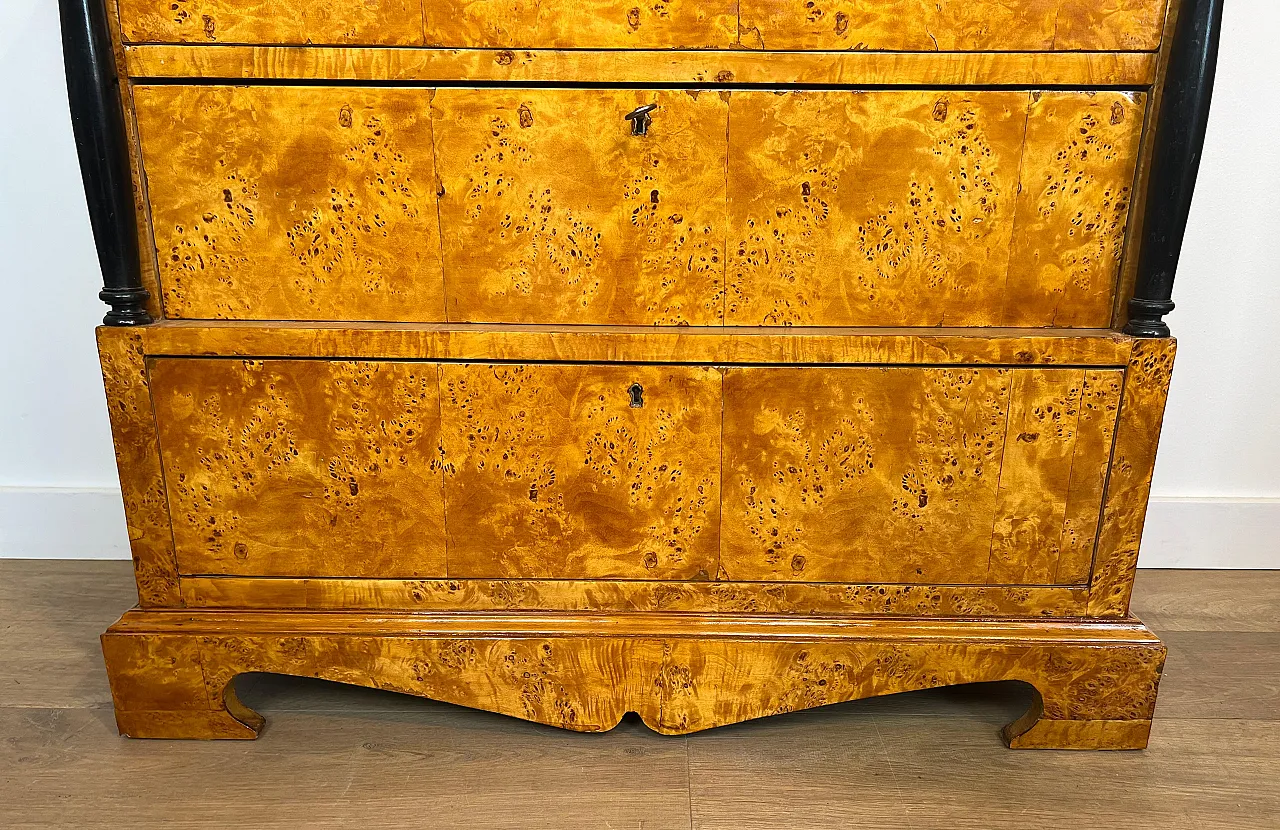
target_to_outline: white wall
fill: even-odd
[[[1280,80],[1274,49],[1280,38],[1280,5],[1273,0],[1232,0],[1227,4],[1219,75],[1205,157],[1175,297],[1179,306],[1169,320],[1181,343],[1141,563],[1148,566],[1280,567],[1280,321],[1280,110],[1273,103]],[[95,297],[99,279],[67,115],[55,0],[5,0],[0,5],[0,271],[0,296],[9,312],[0,319],[0,556],[126,557],[127,547],[92,333],[104,310]]]
[[[103,313],[95,291],[100,280],[72,140],[61,61],[57,8],[55,0],[0,0],[0,199],[0,300],[8,311],[0,317],[0,556],[128,556],[93,332]]]

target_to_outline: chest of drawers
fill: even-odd
[[[71,107],[110,306],[99,342],[140,599],[102,638],[121,732],[136,737],[253,738],[263,721],[236,700],[232,678],[249,671],[289,673],[406,692],[579,730],[608,730],[629,710],[662,733],[680,733],[844,700],[950,684],[1015,678],[1037,689],[1034,709],[1004,732],[1012,747],[1145,747],[1165,648],[1127,609],[1175,343],[1163,323],[1203,135],[1220,19],[1219,0],[630,0],[62,0]]]

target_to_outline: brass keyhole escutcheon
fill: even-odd
[[[657,109],[657,104],[647,104],[638,107],[623,118],[631,122],[633,136],[645,136],[652,121],[652,112]]]
[[[645,389],[638,383],[634,383],[628,389],[629,401],[631,408],[640,408],[644,406],[643,394]]]

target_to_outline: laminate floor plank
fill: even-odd
[[[99,636],[110,622],[88,621],[84,623],[66,622],[47,624],[36,621],[18,621],[10,623],[0,622],[0,707],[37,707],[94,708],[111,705],[111,695],[102,659]]]
[[[1047,827],[1124,827],[1128,830],[1187,828],[1273,829],[1280,807],[1276,773],[1280,771],[1280,725],[1273,722],[1160,720],[1146,752],[1010,752],[996,736],[1005,719],[993,711],[926,721],[904,715],[852,719],[834,707],[746,728],[721,730],[690,737],[690,781],[696,830],[775,828],[875,827],[948,830]],[[1233,747],[1243,741],[1249,747],[1238,753]]]
[[[1157,703],[1156,718],[1248,719],[1280,721],[1280,632],[1157,631],[1169,650]]]
[[[438,704],[412,713],[273,713],[272,721],[257,742],[130,741],[116,736],[110,710],[0,709],[0,786],[5,828],[256,828],[539,828],[610,827],[670,830],[690,828],[685,741],[660,737],[638,723],[626,723],[607,735],[580,735]]]
[[[0,828],[281,828],[285,827],[572,828],[934,828],[1123,827],[1127,830],[1250,830],[1280,827],[1280,572],[1140,572],[1133,608],[1169,643],[1170,651],[1150,747],[1145,753],[1010,752],[998,741],[997,730],[1025,710],[1032,692],[1019,683],[978,684],[857,701],[675,738],[654,735],[633,717],[605,735],[583,735],[403,695],[298,678],[251,674],[236,680],[243,700],[267,716],[268,724],[258,742],[130,741],[116,734],[97,635],[135,600],[128,562],[0,562]]]
[[[1280,631],[1280,571],[1223,571],[1138,569],[1132,605],[1133,613],[1158,632],[1175,631]]]
[[[35,620],[43,621],[64,620],[80,621],[90,618],[105,619],[108,625],[137,602],[131,562],[118,560],[38,560],[0,559],[0,621]]]
[[[424,701],[419,697],[320,680],[268,674],[247,674],[236,678],[237,694],[246,705],[261,711],[353,712],[357,711],[410,710],[420,707]],[[942,688],[880,697],[838,704],[851,714],[876,714],[945,715],[970,711],[976,705],[1011,707],[1011,711],[1025,710],[1031,699],[1030,687],[1016,682],[997,682]]]

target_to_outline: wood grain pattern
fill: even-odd
[[[968,625],[954,622],[805,620],[705,617],[696,627],[699,638],[689,639],[689,626],[666,615],[511,616],[395,615],[188,612],[180,617],[155,611],[127,613],[103,638],[121,732],[138,737],[254,737],[260,722],[226,695],[234,675],[266,670],[416,694],[579,731],[610,730],[626,711],[635,711],[656,732],[676,734],[857,698],[982,680],[1015,679],[1033,684],[1041,694],[1037,706],[1006,733],[1013,747],[1135,748],[1144,746],[1164,657],[1164,646],[1140,624],[1097,625],[1083,622]],[[203,671],[173,672],[174,665],[203,667]]]
[[[713,369],[692,367],[501,365],[442,365],[441,382],[444,469],[450,577],[707,579],[714,575],[718,551],[720,374]],[[627,390],[635,383],[643,387],[643,406],[633,407]]]
[[[658,329],[634,327],[569,326],[340,324],[170,321],[147,327],[142,333],[148,354],[183,356],[205,355],[358,358],[412,358],[475,361],[538,361],[732,364],[737,363],[801,364],[1054,365],[1124,367],[1128,362],[1135,338],[1107,330],[988,329],[790,328],[785,331],[748,327]]]
[[[742,0],[740,7],[740,43],[746,47],[792,50],[819,49],[856,49],[917,51],[1100,50],[1113,49],[1154,50],[1159,46],[1165,0],[944,0]]]
[[[1087,609],[1088,591],[1081,587],[939,586],[934,585],[761,583],[715,581],[472,579],[418,580],[358,579],[261,579],[230,577],[181,577],[181,591],[186,606],[210,609],[391,610],[420,611],[660,611],[668,613],[720,613],[794,615],[850,615],[873,614],[932,617],[1083,617]]]
[[[1054,582],[1074,464],[1094,470],[1109,457],[1110,442],[1080,440],[1076,428],[1084,378],[1083,370],[879,368],[730,369],[725,380],[724,570],[733,579],[851,582],[1046,584]],[[1075,510],[1085,512],[1077,492]],[[1095,515],[1102,496],[1095,492]]]
[[[1090,585],[1090,615],[1102,617],[1121,617],[1127,615],[1147,507],[1156,454],[1176,351],[1176,341],[1170,337],[1136,340],[1126,376],[1110,474],[1107,486]]]
[[[1136,94],[1026,94],[1022,92],[731,92],[528,90],[391,90],[142,86],[136,93],[167,314],[184,318],[500,321],[504,323],[693,324],[800,325],[998,325],[1105,325],[1110,319],[1144,98]],[[624,115],[642,103],[659,105],[647,136],[633,136]],[[433,155],[439,167],[439,214],[435,214]]]
[[[151,379],[169,498],[174,514],[173,538],[183,573],[208,574],[391,576],[445,576],[443,500],[440,473],[438,377],[435,365],[391,362],[174,359],[151,361]]]
[[[131,42],[191,43],[218,43],[353,44],[420,45],[423,41],[421,8],[417,0],[370,0],[366,3],[347,0],[118,0],[124,40]]]
[[[156,427],[149,393],[143,329],[104,326],[97,329],[97,342],[124,506],[124,513],[140,603],[141,607],[180,606],[179,581]]]
[[[603,78],[625,84],[825,84],[872,85],[899,84],[921,86],[1000,84],[1019,86],[1146,86],[1154,81],[1157,59],[1154,53],[1076,52],[1068,53],[1026,52],[936,53],[803,52],[628,50],[548,50],[380,48],[376,47],[190,46],[145,45],[125,47],[128,74],[138,78],[301,79],[434,82],[463,80],[482,81],[593,83]]]
[[[610,323],[711,325],[719,323],[724,269],[725,133],[728,105],[724,95],[683,91],[443,89],[437,92],[432,110],[441,182],[440,217],[448,298],[448,320],[470,322]],[[648,136],[633,136],[625,115],[641,105],[657,104]]]
[[[1146,101],[1145,94],[1116,92],[1079,93],[1039,92],[1031,95],[1019,180],[1022,191],[1013,220],[1013,238],[1004,298],[1006,325],[1043,324],[1102,328],[1110,324],[1132,196],[1132,186]]]
[[[731,48],[737,39],[737,0],[533,0],[433,0],[423,6],[426,45],[433,46],[495,48],[687,48]]]
[[[1083,384],[1083,371],[1021,372],[1013,373],[995,508],[989,555],[988,577],[995,582],[1018,584],[1041,584],[1054,580],[1065,523],[1066,505],[1071,478]],[[1110,445],[1082,453],[1095,463],[1109,455]],[[1100,493],[1094,509],[1100,508]]]
[[[1162,42],[1163,29],[1169,0],[1059,0],[1059,9],[1055,19],[1054,48],[1062,50],[1084,49],[1101,50],[1156,50]]]
[[[1077,453],[1072,456],[1070,485],[1067,495],[1054,583],[1059,584],[1086,584],[1089,579],[1101,515],[1100,508],[1110,469],[1113,442],[1121,400],[1124,378],[1116,372],[1086,370],[1076,426],[1076,441],[1081,446],[1106,449],[1090,457]]]
[[[167,316],[185,318],[326,319],[440,320],[444,318],[429,97],[419,90],[358,88],[137,86],[134,91]]]
[[[1014,324],[1052,326],[1058,316],[1080,325],[1104,325],[1109,320],[1144,97],[1121,93],[1064,93],[1065,102],[1042,94],[1010,91],[893,91],[856,92],[736,92],[731,100],[729,138],[729,255],[725,322],[742,325],[999,325],[1006,314]],[[1109,198],[1099,209],[1089,200]],[[1014,222],[1023,215],[1026,232]]]
[[[1017,160],[1024,137],[1026,92],[949,92],[896,90],[861,93],[803,92],[734,94],[730,115],[730,255],[727,277],[726,323],[744,325],[982,325],[989,322],[991,305],[998,303],[1007,262],[1017,184]]]
[[[440,91],[343,88],[212,88],[142,86],[137,93],[167,313],[172,317],[453,321],[662,325],[744,325],[945,325],[1100,326],[1109,323],[1145,98],[1140,94],[892,91],[864,93],[445,89]],[[648,136],[633,136],[623,116],[644,102],[658,105]],[[432,188],[434,156],[440,175],[438,217]]]
[[[1014,372],[987,580],[994,583],[1037,584],[1057,582],[1062,577],[1079,583],[1087,579],[1109,464],[1123,378],[1122,371],[1092,372],[1066,370],[1050,372]]]
[[[740,5],[729,0],[555,1],[434,0],[420,8],[408,0],[380,0],[359,4],[344,0],[306,0],[300,7],[273,0],[121,0],[124,37],[132,42],[331,44],[421,44],[467,48],[766,48],[779,50],[1026,51],[1077,50],[1154,50],[1158,45],[1166,0],[941,0],[744,0]]]
[[[899,691],[1011,678],[1036,687],[1034,706],[1003,733],[1012,747],[1133,748],[1146,745],[1165,649],[1127,610],[1174,346],[1100,330],[1113,323],[1148,92],[1156,77],[1166,0],[442,0],[416,7],[411,0],[107,0],[119,16],[115,58],[133,77],[197,81],[127,85],[122,100],[134,131],[136,195],[149,206],[164,322],[99,339],[142,605],[103,635],[120,731],[146,737],[255,738],[263,720],[237,701],[230,681],[243,672],[279,672],[419,695],[584,732],[609,730],[628,710],[665,735]],[[657,104],[647,136],[632,135],[626,112]]]

